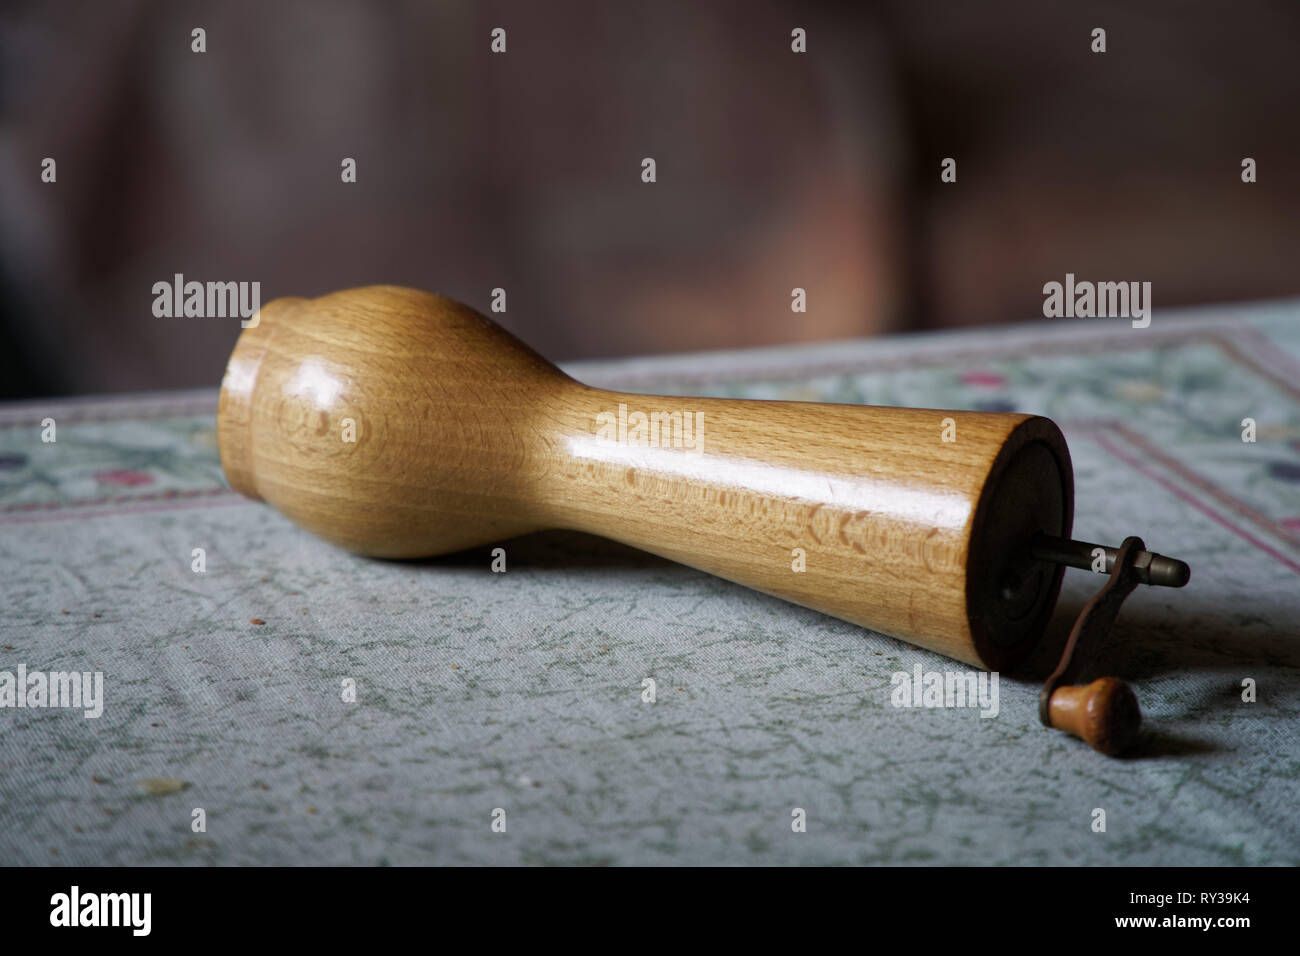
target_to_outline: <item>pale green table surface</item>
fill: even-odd
[[[0,407],[0,671],[102,671],[105,708],[96,720],[66,709],[0,708],[0,862],[11,864],[484,863],[1298,864],[1300,848],[1300,301],[1159,313],[1144,331],[1119,320],[1040,322],[1010,330],[570,366],[577,378],[622,390],[1024,411],[1052,416],[1067,434],[1076,469],[1076,537],[1116,544],[1128,533],[1193,565],[1192,583],[1181,591],[1142,588],[1129,599],[1100,667],[1133,681],[1148,722],[1137,756],[1114,761],[1038,724],[1034,676],[1001,675],[999,714],[891,706],[894,671],[961,669],[962,664],[595,537],[549,532],[506,543],[508,572],[492,574],[488,549],[415,564],[368,561],[334,549],[226,488],[214,443],[215,391]],[[1047,668],[1072,617],[1102,579],[1070,570],[1050,639],[1034,663]],[[139,782],[153,777],[183,780],[179,793],[148,794]],[[1257,421],[1257,442],[1241,441],[1243,418]],[[44,418],[56,420],[56,443],[41,442]],[[193,548],[205,549],[206,573],[192,571]],[[807,812],[806,833],[792,831],[793,809]],[[644,678],[657,681],[657,701],[642,701]],[[345,678],[355,681],[357,702],[341,700]],[[505,810],[506,832],[492,832],[495,808]],[[1243,680],[1255,681],[1257,700],[1243,701]],[[1092,828],[1096,808],[1106,811],[1106,832]],[[206,832],[193,830],[194,809],[204,810]]]

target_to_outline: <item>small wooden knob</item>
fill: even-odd
[[[1136,696],[1127,683],[1114,677],[1102,677],[1087,685],[1068,685],[1059,687],[1053,692],[1049,702],[1050,726],[1081,738],[1100,753],[1115,756],[1127,750],[1137,738],[1141,723],[1141,714]]]

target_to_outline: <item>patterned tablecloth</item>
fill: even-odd
[[[1010,330],[570,366],[583,381],[627,390],[1036,412],[1055,418],[1068,438],[1077,474],[1076,538],[1114,543],[1131,533],[1193,565],[1184,591],[1142,588],[1129,599],[1099,669],[1132,680],[1149,728],[1135,757],[1114,761],[1038,724],[1033,676],[1002,675],[997,717],[968,710],[893,707],[893,673],[962,667],[934,654],[597,538],[555,531],[508,542],[508,572],[491,573],[488,549],[420,563],[375,562],[341,553],[226,488],[214,443],[215,391],[0,408],[0,704],[5,672],[102,672],[102,716],[44,706],[0,709],[0,862],[30,864],[509,863],[1300,864],[1300,301],[1160,314],[1144,331],[1118,320],[1039,323]],[[1051,633],[1033,665],[1048,668],[1073,617],[1101,578],[1071,570]],[[643,679],[656,680],[656,701],[643,701]],[[1245,418],[1255,420],[1256,442],[1241,440]]]

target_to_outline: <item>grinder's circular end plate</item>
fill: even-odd
[[[1055,605],[1065,568],[1031,559],[1029,545],[1036,533],[1069,538],[1073,514],[1073,478],[1068,449],[1056,425],[1046,418],[1030,418],[1013,433],[996,460],[983,489],[973,525],[967,571],[967,605],[973,642],[985,666],[994,670],[1010,669],[1026,657],[1042,636]]]

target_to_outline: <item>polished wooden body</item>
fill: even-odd
[[[349,550],[391,558],[427,556],[483,545],[540,529],[565,528],[602,535],[986,668],[1009,669],[1037,642],[1056,599],[1062,569],[1026,557],[1034,532],[1069,536],[1073,508],[1072,473],[1066,443],[1051,420],[1028,415],[804,403],[643,396],[592,389],[570,378],[475,311],[436,295],[393,287],[370,287],[307,300],[281,298],[262,309],[258,326],[244,330],[228,365],[220,399],[219,440],[223,465],[234,489],[269,503],[307,530]],[[703,425],[699,451],[664,438],[642,445],[609,431],[622,406],[673,424],[672,413]]]

